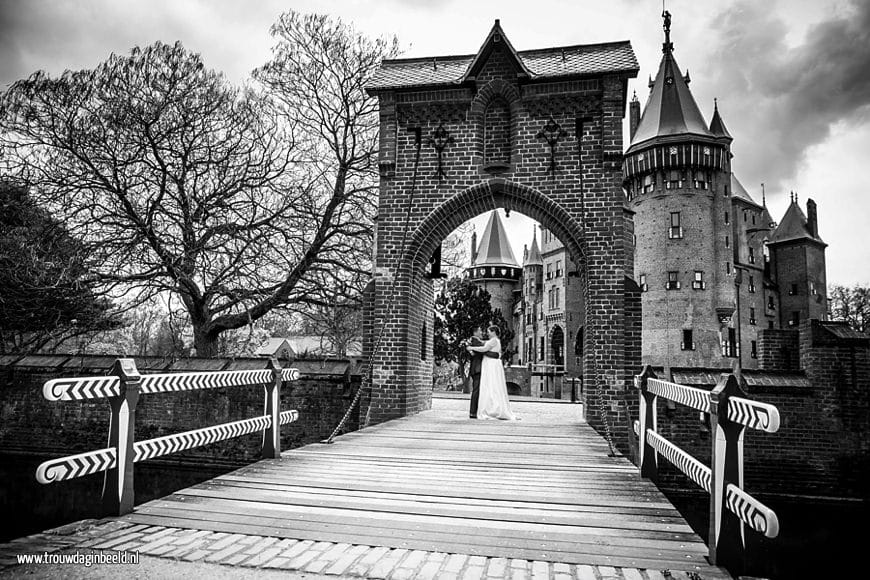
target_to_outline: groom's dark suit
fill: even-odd
[[[470,375],[472,382],[470,409],[470,418],[476,418],[477,414],[480,390],[480,384],[483,354],[478,352],[473,352],[471,357],[470,366]],[[476,337],[471,337],[470,346],[478,347],[485,343]]]

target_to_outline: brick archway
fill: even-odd
[[[583,272],[586,341],[583,373],[590,425],[601,430],[605,421],[621,422],[624,417],[623,392],[631,386],[632,373],[639,372],[639,345],[627,344],[640,334],[628,331],[626,323],[637,319],[627,307],[626,277],[633,277],[633,226],[622,188],[622,128],[628,79],[637,75],[636,61],[627,42],[540,50],[525,53],[515,51],[497,22],[476,56],[387,60],[367,90],[378,97],[380,126],[379,161],[380,182],[373,283],[367,290],[364,348],[372,359],[372,386],[361,405],[362,424],[372,424],[428,409],[431,403],[433,356],[419,351],[424,344],[431,350],[432,340],[421,337],[424,326],[431,333],[434,298],[431,281],[425,277],[428,262],[441,241],[462,223],[497,206],[517,211],[542,223],[563,243]],[[510,112],[510,163],[487,164],[483,152],[487,108],[494,98],[504,99]],[[498,119],[501,139],[507,114],[501,104]]]

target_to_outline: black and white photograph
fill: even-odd
[[[866,192],[870,130],[870,3],[865,0],[578,0],[481,0],[0,0],[0,579],[613,580],[823,580],[862,577],[870,508],[870,202]]]

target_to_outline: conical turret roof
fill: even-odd
[[[663,46],[663,57],[648,100],[629,148],[629,152],[656,138],[683,135],[696,135],[713,139],[713,134],[709,129],[691,92],[686,81],[673,56],[673,45],[670,41],[670,14],[665,11],[665,42]]]
[[[715,136],[721,138],[726,138],[730,140],[734,140],[728,131],[722,119],[718,110],[718,104],[714,99],[714,112],[710,124],[709,131]]]
[[[755,201],[733,173],[731,173],[730,180],[732,197],[743,201],[760,208],[763,207]]]
[[[475,266],[481,266],[485,265],[519,267],[508,240],[505,228],[497,211],[493,209],[480,241]]]
[[[523,265],[524,267],[531,266],[543,266],[543,259],[538,244],[536,235],[537,229],[536,227],[533,236],[533,241],[530,249],[526,257]]]
[[[809,227],[807,218],[795,199],[792,200],[782,220],[776,228],[769,239],[769,243],[779,243],[802,239],[807,239],[823,243],[822,239],[817,235],[813,235]]]

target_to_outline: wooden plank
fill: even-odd
[[[555,561],[569,563],[632,568],[685,570],[703,572],[706,580],[731,580],[729,576],[714,568],[703,564],[691,564],[683,560],[647,559],[625,556],[614,556],[579,553],[556,554],[544,549],[533,549],[525,546],[513,547],[482,546],[471,543],[464,543],[454,538],[435,541],[411,537],[402,538],[367,536],[344,533],[340,530],[332,531],[321,531],[315,530],[304,536],[286,533],[285,528],[243,524],[238,522],[219,522],[192,520],[181,517],[167,517],[133,513],[119,519],[139,524],[156,525],[254,535],[264,535],[274,537],[348,543],[358,545],[378,546],[454,554],[464,554],[500,558],[513,558],[529,560]]]

